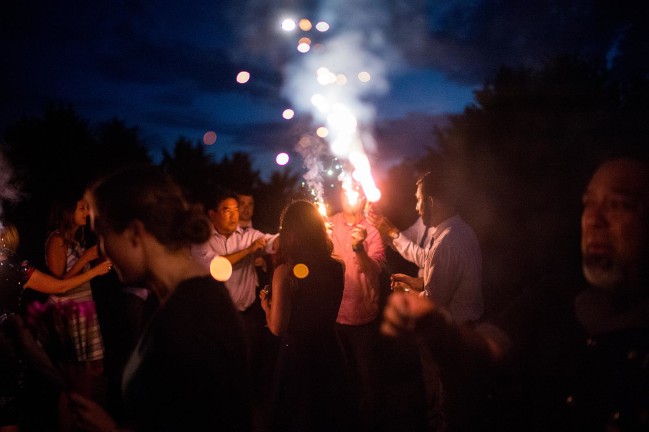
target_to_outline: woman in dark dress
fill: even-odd
[[[342,296],[344,284],[344,263],[332,256],[333,246],[327,234],[323,219],[314,205],[306,201],[295,201],[284,210],[281,220],[277,266],[273,274],[272,287],[272,302],[263,290],[260,295],[268,326],[272,333],[281,337],[281,344],[274,373],[269,418],[271,430],[293,431],[336,430],[350,430],[355,425],[347,370],[341,347],[335,331],[335,323]]]
[[[189,207],[177,185],[157,167],[133,168],[118,172],[94,185],[88,195],[91,206],[91,223],[104,253],[111,258],[117,274],[123,283],[149,287],[159,297],[160,305],[144,330],[124,370],[122,385],[126,407],[131,415],[128,429],[157,431],[202,430],[250,431],[251,416],[250,383],[241,323],[225,286],[211,277],[200,263],[191,259],[190,244],[206,242],[212,232],[209,221],[200,210]],[[77,394],[72,394],[72,400],[76,407],[80,428],[92,431],[114,431],[120,427],[97,404]]]

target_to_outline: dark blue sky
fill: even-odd
[[[236,150],[251,153],[256,168],[265,173],[275,168],[274,155],[280,151],[292,152],[301,135],[312,134],[323,121],[311,104],[313,71],[318,62],[349,80],[336,96],[352,107],[360,124],[370,136],[376,127],[401,129],[404,139],[399,148],[367,147],[371,162],[384,168],[406,156],[420,155],[426,142],[427,118],[460,111],[474,99],[472,91],[491,78],[499,65],[535,67],[557,53],[578,53],[612,61],[618,45],[647,35],[637,33],[647,15],[631,3],[576,0],[537,1],[493,0],[432,0],[212,1],[29,1],[9,0],[0,18],[3,56],[0,110],[0,128],[25,115],[39,115],[47,101],[71,103],[80,116],[94,123],[117,117],[130,126],[136,126],[155,159],[163,148],[170,149],[180,136],[199,142],[206,131],[215,131],[219,139],[208,149],[219,158]],[[313,22],[326,21],[331,26],[328,32],[283,32],[279,25],[284,17],[307,18]],[[296,51],[297,40],[304,35],[312,38],[312,50],[304,55]],[[357,82],[354,72],[363,68],[373,75],[368,85]],[[235,76],[243,69],[252,73],[249,83],[237,84]],[[293,107],[297,116],[291,120],[282,120],[282,110]],[[292,169],[299,170],[303,161],[293,157]]]

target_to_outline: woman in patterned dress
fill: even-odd
[[[64,345],[71,348],[68,359],[60,360],[66,364],[71,385],[79,392],[102,404],[107,404],[107,384],[104,375],[104,345],[95,306],[91,284],[87,282],[65,293],[50,295],[47,302],[51,305],[57,304],[63,312],[68,339]],[[99,258],[97,245],[87,249],[83,231],[87,223],[89,212],[89,204],[80,196],[72,196],[72,199],[64,199],[56,202],[50,215],[50,222],[53,229],[46,240],[45,252],[46,264],[51,274],[57,278],[64,279],[83,274],[89,270],[91,263]],[[68,398],[64,392],[58,396],[58,413],[59,431],[73,431],[73,419]]]
[[[80,198],[72,200],[63,200],[55,205],[51,214],[52,224],[55,228],[49,235],[46,244],[46,264],[53,276],[63,279],[67,279],[85,272],[89,269],[92,262],[99,258],[97,245],[86,249],[84,235],[84,229],[87,223],[89,208],[87,201]],[[85,369],[91,374],[101,375],[103,371],[104,346],[95,309],[90,283],[88,282],[62,294],[49,296],[48,302],[55,303],[75,302],[77,308],[73,308],[74,313],[69,316],[70,322],[70,335],[76,350],[76,360],[82,363]]]
[[[23,290],[27,288],[47,294],[62,293],[90,280],[96,276],[106,274],[111,268],[110,260],[105,260],[85,273],[64,280],[55,278],[35,268],[25,260],[21,260],[16,254],[19,244],[19,234],[15,224],[5,221],[0,221],[0,432],[18,431],[25,415],[24,410],[25,406],[23,384],[25,362],[22,356],[34,353],[22,345],[23,340],[16,337],[29,335],[22,316],[25,307],[21,304]],[[58,378],[58,376],[49,375],[45,378]],[[29,363],[33,366],[38,357]]]

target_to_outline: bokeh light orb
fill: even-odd
[[[358,74],[358,79],[362,82],[369,82],[371,78],[370,74],[368,72],[364,71]]]
[[[316,23],[316,29],[321,32],[325,32],[329,30],[329,24],[323,21]]]
[[[328,136],[329,132],[327,128],[323,126],[321,127],[319,127],[316,131],[317,136],[321,137],[319,138],[324,138]]]
[[[277,155],[275,160],[278,165],[282,166],[286,165],[289,161],[289,159],[290,159],[288,154],[284,152],[282,152]]]
[[[312,24],[309,19],[304,18],[299,21],[298,25],[301,30],[306,32],[311,30],[312,26]]]
[[[282,114],[282,117],[287,120],[289,120],[293,118],[295,114],[295,112],[291,109],[285,109]]]
[[[205,145],[211,145],[215,143],[217,139],[217,134],[213,131],[207,131],[203,136],[203,141]]]
[[[321,94],[314,94],[311,98],[311,103],[322,112],[325,113],[329,112],[330,108],[330,106],[329,102],[325,96]]]
[[[324,67],[321,67],[316,71],[317,75],[317,81],[322,85],[327,85],[336,82],[336,74],[335,74],[328,69]]]
[[[243,84],[248,82],[250,78],[250,73],[246,71],[242,71],[238,73],[236,79],[238,83]]]
[[[229,260],[221,256],[216,256],[211,260],[210,265],[210,273],[215,280],[223,282],[227,281],[231,277],[232,271],[232,266]]]
[[[281,26],[282,30],[287,31],[292,31],[296,28],[296,24],[294,20],[289,18],[282,20]]]
[[[310,45],[306,43],[299,43],[297,47],[297,50],[302,53],[307,53],[310,49]]]
[[[296,264],[293,269],[293,274],[299,279],[303,279],[307,277],[309,273],[309,271],[308,267],[304,264],[299,263],[301,264]]]

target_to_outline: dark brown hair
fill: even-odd
[[[305,200],[296,200],[291,203],[283,210],[280,222],[280,231],[278,255],[280,263],[284,262],[292,264],[330,257],[333,250],[333,244],[327,234],[323,218],[318,211],[315,205]]]
[[[119,171],[95,183],[89,190],[89,199],[93,208],[98,212],[95,229],[99,232],[108,227],[117,232],[123,232],[133,220],[140,220],[149,232],[162,244],[173,250],[194,244],[206,242],[212,232],[209,220],[198,207],[190,206],[183,195],[179,186],[160,168],[153,166],[142,167],[130,167]]]

